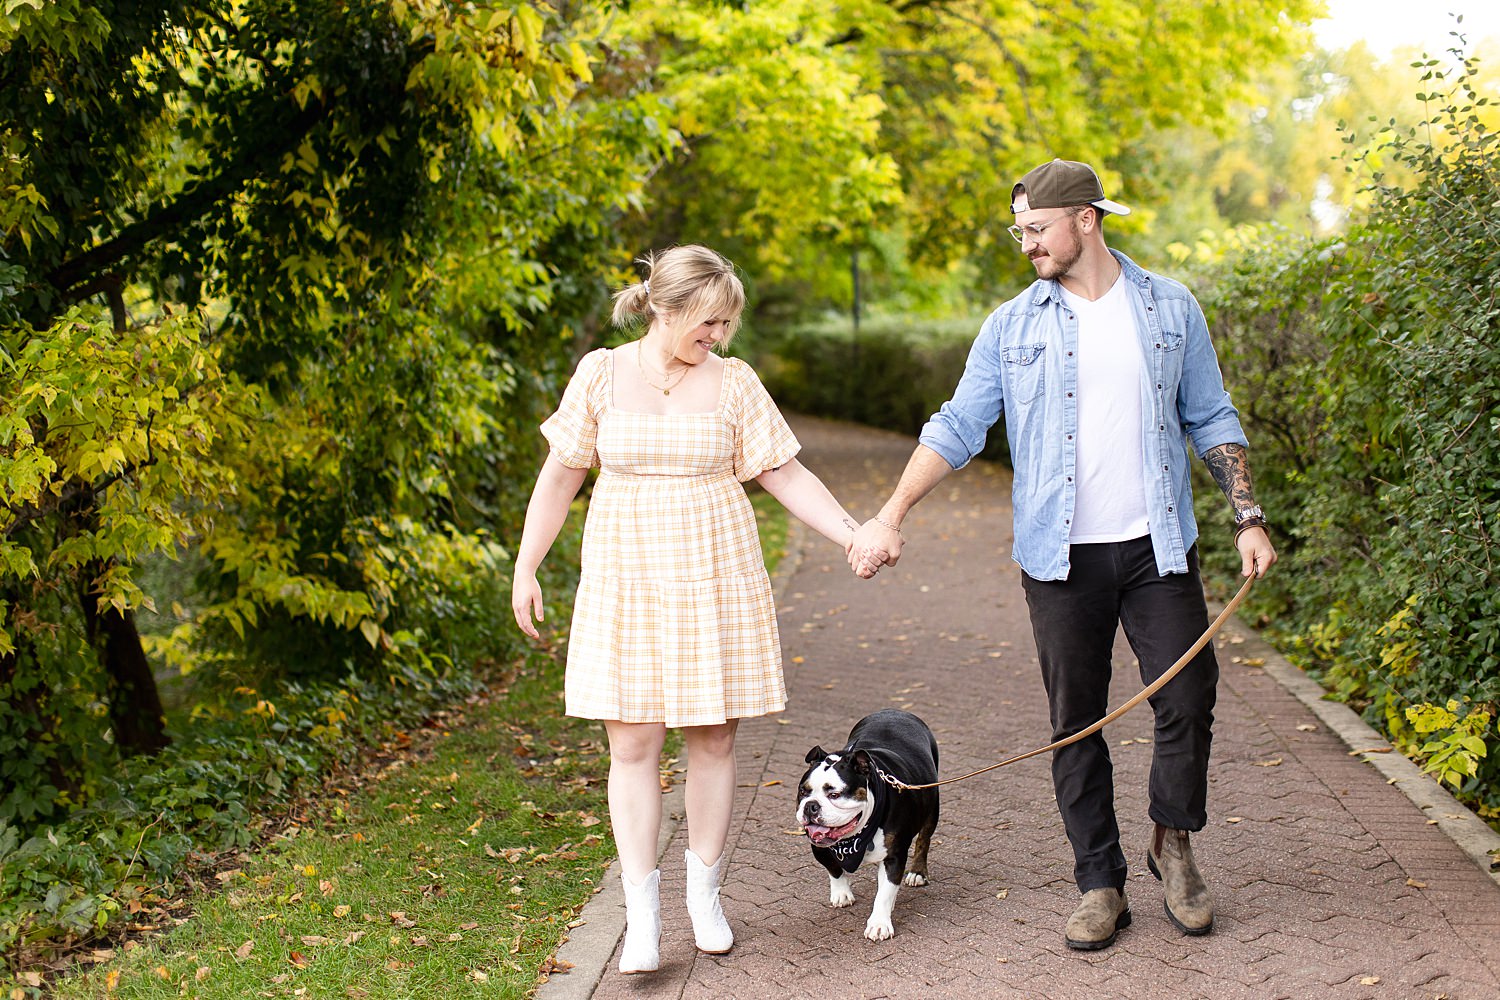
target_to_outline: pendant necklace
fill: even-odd
[[[643,343],[638,343],[637,362],[643,379],[647,385],[662,392],[663,396],[669,396],[671,388],[675,383],[672,377],[664,373],[665,385],[658,385],[652,381],[647,372],[643,359],[644,348]],[[676,382],[680,382],[685,375],[689,366],[685,366],[676,376]]]

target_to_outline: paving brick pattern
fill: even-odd
[[[1117,806],[1132,877],[1126,891],[1135,919],[1111,950],[1084,954],[1066,949],[1061,930],[1077,899],[1071,857],[1052,796],[1047,756],[943,788],[942,816],[931,853],[931,886],[902,889],[895,910],[896,937],[876,944],[861,936],[874,893],[874,873],[863,868],[852,879],[858,901],[848,909],[829,908],[826,876],[795,829],[794,789],[810,745],[841,746],[854,720],[883,706],[905,707],[926,719],[938,738],[946,777],[1047,742],[1047,715],[1017,569],[1010,558],[1009,474],[977,463],[942,483],[908,519],[906,557],[868,583],[849,575],[839,550],[808,536],[779,606],[790,696],[788,712],[741,726],[739,791],[723,900],[738,941],[728,956],[698,956],[682,901],[684,827],[664,855],[662,969],[652,976],[622,977],[611,956],[595,998],[1088,998],[1500,998],[1500,888],[1404,797],[1238,649],[1247,641],[1230,627],[1217,644],[1222,672],[1211,779],[1209,824],[1194,845],[1217,901],[1217,929],[1208,937],[1186,938],[1167,921],[1158,884],[1146,871],[1146,779],[1151,753],[1149,708],[1143,706],[1106,730],[1116,768]],[[797,420],[805,464],[820,474],[857,517],[872,513],[904,466],[912,439],[811,420]],[[1120,704],[1141,686],[1128,648],[1121,640],[1111,704]]]

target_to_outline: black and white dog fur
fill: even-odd
[[[843,750],[831,754],[815,745],[804,758],[810,767],[803,776],[798,793],[797,818],[813,845],[813,855],[830,874],[830,905],[845,908],[855,901],[848,877],[865,859],[877,866],[877,894],[864,933],[873,942],[894,936],[892,912],[900,885],[927,885],[928,849],[939,815],[938,789],[898,790],[878,776],[881,770],[908,784],[922,784],[938,781],[938,747],[932,732],[922,720],[908,712],[885,708],[864,718],[854,726]]]

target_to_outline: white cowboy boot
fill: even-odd
[[[709,954],[724,954],[733,947],[733,933],[722,911],[719,898],[719,883],[724,857],[722,851],[719,859],[712,867],[706,866],[692,850],[684,851],[687,875],[687,908],[692,920],[696,945],[699,950]]]
[[[619,970],[623,975],[656,971],[659,967],[659,943],[661,927],[659,891],[660,872],[654,869],[638,886],[626,878],[622,868],[621,879],[626,898],[627,924],[619,961]]]

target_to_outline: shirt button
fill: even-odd
[[[1173,507],[1168,505],[1167,510],[1168,514],[1173,512]]]

